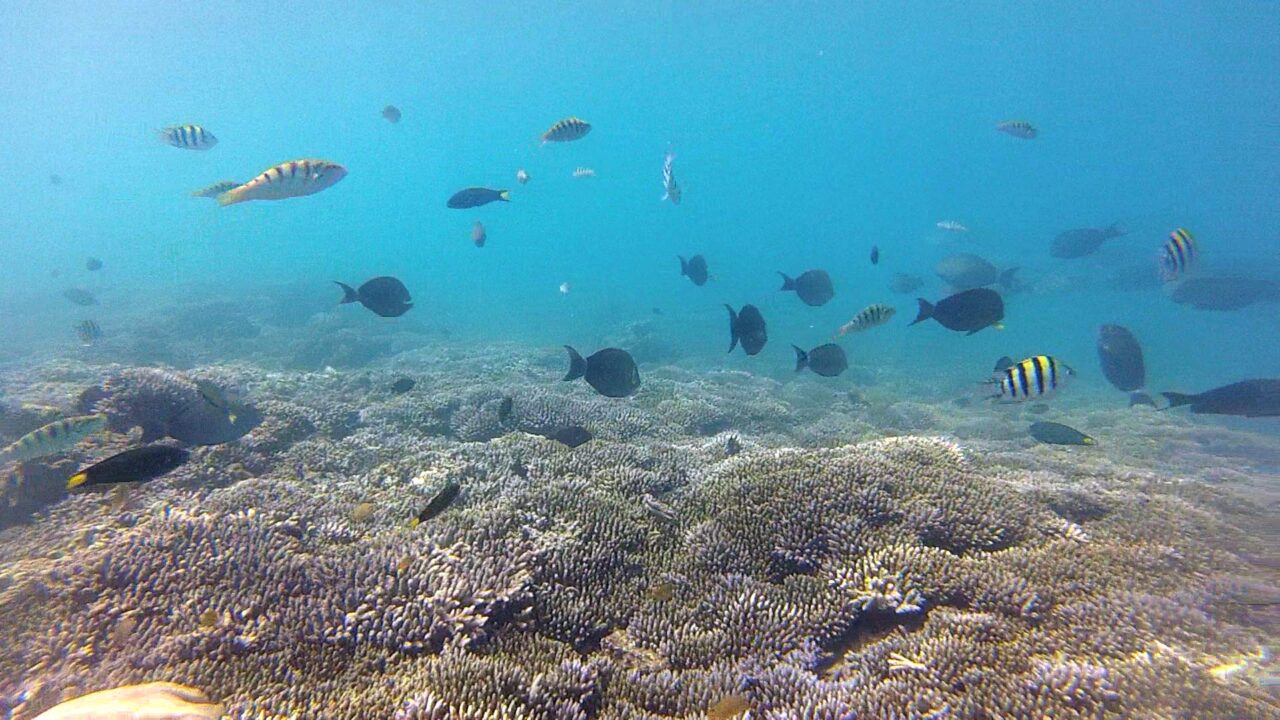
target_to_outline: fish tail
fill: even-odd
[[[234,188],[216,196],[216,200],[220,206],[224,207],[233,204],[247,201],[244,191],[240,188]]]
[[[69,477],[67,484],[67,490],[74,489],[84,484],[88,479],[88,474],[85,472],[81,472]]]
[[[687,263],[686,259],[682,256],[677,255],[681,265],[681,276],[688,276],[688,270]],[[665,194],[663,199],[666,199]]]
[[[508,202],[510,201],[510,191],[504,190],[499,193],[499,198],[501,201]]]
[[[586,370],[586,362],[578,352],[570,346],[564,345],[569,357],[570,365],[567,374],[562,380],[567,381],[574,380],[583,376]]]
[[[1194,403],[1197,399],[1199,395],[1171,392],[1162,392],[1161,394],[1168,400],[1169,404],[1165,409],[1187,405]]]
[[[783,286],[779,289],[782,291],[789,291],[795,289],[795,283],[793,279],[782,272],[777,272],[783,279]]]
[[[344,283],[337,281],[333,281],[343,289],[344,297],[340,300],[339,304],[346,304],[353,303],[358,301],[358,294],[356,290],[350,286]]]
[[[732,352],[738,344],[739,339],[737,331],[737,314],[732,307],[726,304],[725,307],[729,313],[730,324],[731,344],[727,352]]]
[[[808,354],[800,347],[793,345],[792,346],[796,354],[795,367],[795,371],[798,372],[802,371],[808,364]]]
[[[919,323],[932,317],[934,310],[934,306],[923,298],[918,298],[917,300],[919,305],[918,316],[909,324],[912,325]]]

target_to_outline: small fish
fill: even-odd
[[[192,192],[191,197],[211,198],[215,198],[241,185],[239,181],[223,180]]]
[[[475,246],[479,248],[483,248],[487,239],[487,234],[484,226],[480,221],[476,221],[473,226],[471,236],[472,241]]]
[[[1095,445],[1096,441],[1091,437],[1069,426],[1054,422],[1041,421],[1032,424],[1029,428],[1029,434],[1038,441],[1045,444],[1068,445]]]
[[[1015,362],[1011,357],[1006,355],[997,360],[993,368],[993,373],[999,373],[1013,366]]]
[[[872,265],[878,265],[880,257],[880,251],[877,245],[873,245],[870,252],[870,260]]]
[[[642,504],[647,513],[656,518],[668,522],[674,522],[677,518],[675,511],[668,505],[660,501],[649,493],[645,493],[641,498]]]
[[[576,178],[587,178],[596,176],[596,171],[590,168],[581,166],[574,169],[572,176]]]
[[[836,336],[841,337],[853,332],[859,332],[885,324],[896,314],[896,308],[883,304],[872,304],[862,310],[837,330]]]
[[[826,271],[819,269],[804,271],[794,279],[783,273],[779,272],[783,279],[783,285],[779,291],[793,291],[806,304],[810,306],[821,306],[834,297],[834,290],[830,276]]]
[[[229,421],[235,423],[236,417],[226,391],[218,385],[212,382],[204,380],[194,380],[197,391],[203,400],[210,406],[227,415]]]
[[[67,485],[68,490],[83,486],[132,482],[144,482],[163,476],[187,462],[190,453],[186,450],[165,445],[147,445],[122,452],[107,458],[82,470],[69,478]]]
[[[919,309],[917,317],[910,325],[916,324],[928,319],[933,319],[949,330],[966,333],[970,335],[992,326],[1001,329],[1004,310],[1003,300],[998,293],[987,288],[973,288],[950,296],[932,304],[922,298],[918,298]]]
[[[683,256],[677,256],[681,264],[681,275],[689,278],[691,282],[697,286],[704,286],[709,277],[707,263],[705,259],[701,254],[691,256],[687,261]]]
[[[951,220],[944,220],[936,223],[936,227],[939,229],[947,232],[962,233],[968,232],[969,230],[965,225],[957,221]]]
[[[706,712],[707,720],[731,720],[742,715],[753,709],[751,703],[742,694],[732,694],[721,699],[709,707]]]
[[[1010,120],[1000,122],[995,126],[998,131],[1020,139],[1035,139],[1038,134],[1038,130],[1030,122],[1023,120]]]
[[[399,378],[391,384],[390,389],[393,394],[403,394],[413,389],[416,384],[416,381],[410,378]]]
[[[1023,360],[1003,370],[995,372],[990,383],[996,386],[995,391],[990,397],[1009,402],[1020,402],[1032,399],[1045,399],[1051,396],[1075,375],[1075,371],[1052,356],[1038,355]]]
[[[743,306],[741,311],[735,312],[733,308],[727,304],[723,306],[729,311],[731,342],[728,352],[732,352],[740,342],[745,353],[750,356],[756,355],[763,349],[767,342],[767,333],[765,321],[762,315],[754,305],[748,304]]]
[[[524,185],[529,182],[530,176],[524,168],[519,168],[516,174],[516,179],[519,184]]]
[[[418,514],[411,523],[410,527],[416,527],[430,520],[444,512],[454,501],[458,496],[461,489],[460,484],[454,481],[450,481],[438,492]]]
[[[559,292],[563,295],[568,295],[571,289],[571,286],[569,282],[562,282],[559,286]]]
[[[572,425],[560,428],[551,433],[549,437],[571,448],[576,448],[588,442],[593,439],[593,435],[584,427],[579,425]]]
[[[348,304],[358,302],[371,311],[382,317],[399,317],[413,307],[408,289],[396,278],[385,275],[370,280],[361,285],[358,290],[338,281],[333,281],[343,289],[344,295],[338,304]]]
[[[0,451],[0,462],[22,462],[63,452],[78,444],[81,440],[107,427],[107,416],[100,414],[95,415],[75,416],[51,422],[23,436]]]
[[[50,184],[54,186],[58,186],[63,184],[63,179],[60,175],[56,174],[51,174],[49,177]]]
[[[302,159],[282,163],[267,169],[253,179],[215,197],[221,207],[256,200],[274,201],[311,195],[332,187],[347,175],[346,167],[329,161],[316,159]]]
[[[500,190],[481,187],[472,187],[460,190],[451,196],[446,203],[447,207],[453,209],[467,209],[482,206],[497,201],[510,202],[509,190]]]
[[[511,417],[514,406],[514,399],[509,396],[502,398],[502,399],[499,405],[498,412],[498,419],[501,424],[506,424]]]
[[[401,110],[397,107],[393,105],[386,105],[381,112],[382,117],[392,124],[396,124],[401,120],[402,116]]]
[[[846,354],[841,347],[835,344],[829,343],[814,348],[807,352],[798,346],[792,346],[796,354],[795,371],[800,372],[806,368],[823,377],[835,377],[844,372],[848,366]]]
[[[1280,416],[1280,379],[1251,379],[1223,386],[1198,394],[1188,394],[1172,392],[1161,393],[1170,403],[1165,409],[1188,405],[1192,413],[1230,415],[1248,417],[1269,417]]]
[[[619,398],[631,395],[640,387],[641,381],[638,369],[631,355],[624,350],[616,348],[604,348],[584,359],[572,346],[564,345],[569,356],[570,366],[566,375],[562,380],[567,381],[583,378],[598,393],[606,397]]]
[[[362,523],[368,520],[373,515],[377,508],[374,503],[365,501],[358,504],[352,509],[352,519],[358,523]]]
[[[664,158],[663,171],[663,183],[664,193],[660,200],[664,201],[668,200],[677,205],[681,202],[682,192],[677,182],[673,172],[673,166],[675,155],[672,150],[668,150]]]
[[[63,291],[63,297],[75,304],[81,306],[91,306],[99,304],[95,296],[90,292],[84,289],[72,287]]]
[[[103,262],[99,259],[95,257],[90,257],[86,259],[85,266],[86,270],[91,272],[99,270],[103,267]]]
[[[541,137],[542,143],[555,142],[567,142],[579,140],[587,135],[592,129],[591,124],[576,117],[568,117],[553,124]]]
[[[1164,244],[1160,258],[1160,268],[1161,278],[1166,282],[1171,281],[1183,274],[1195,264],[1199,254],[1197,242],[1191,232],[1184,228],[1178,228],[1170,233],[1169,239]]]
[[[77,324],[74,328],[82,346],[91,346],[102,337],[102,331],[95,321],[91,320],[84,320]]]
[[[198,125],[179,125],[165,128],[157,131],[160,140],[171,146],[184,149],[204,151],[211,148],[219,142],[214,135]]]

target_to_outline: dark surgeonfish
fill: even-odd
[[[779,271],[783,279],[783,285],[779,290],[784,291],[794,291],[802,301],[811,306],[821,306],[833,298],[834,294],[833,284],[827,272],[821,269],[807,270],[794,279]]]
[[[832,343],[828,343],[814,348],[807,352],[797,346],[792,346],[796,354],[795,372],[800,372],[807,367],[815,373],[824,377],[835,377],[844,372],[848,366],[846,354],[840,346]]]
[[[1098,358],[1104,374],[1108,381],[1119,390],[1130,394],[1130,405],[1155,405],[1144,389],[1146,384],[1144,356],[1141,347],[1136,338],[1127,328],[1117,325],[1105,324],[1100,327],[1097,343]]]
[[[1057,422],[1040,421],[1032,424],[1029,428],[1029,434],[1040,443],[1063,445],[1084,445],[1088,446],[1095,445],[1096,441],[1091,437],[1069,426]]]
[[[681,275],[689,278],[691,282],[697,286],[703,286],[707,281],[709,276],[707,264],[705,259],[701,254],[691,256],[687,261],[683,256],[677,256],[681,264]]]
[[[509,190],[499,190],[481,187],[471,187],[458,191],[447,200],[447,207],[454,209],[464,209],[482,206],[497,201],[510,202]]]
[[[1189,405],[1192,413],[1230,415],[1249,417],[1265,417],[1280,416],[1280,379],[1251,379],[1227,385],[1198,394],[1167,392],[1161,393],[1169,402],[1168,408]]]
[[[547,436],[571,448],[576,448],[593,439],[593,435],[584,427],[579,425],[570,425],[558,429]]]
[[[1234,275],[1215,277],[1193,277],[1179,281],[1173,289],[1171,297],[1176,303],[1189,305],[1201,310],[1227,311],[1240,309],[1259,302],[1280,302],[1280,283],[1256,277]]]
[[[912,325],[932,318],[947,329],[971,335],[989,326],[1001,327],[1000,322],[1004,316],[1003,301],[999,293],[987,288],[972,288],[942,299],[936,305],[918,297],[919,313]]]
[[[638,368],[630,354],[618,348],[606,348],[598,351],[585,359],[571,346],[564,345],[569,355],[570,367],[563,381],[569,381],[584,377],[588,384],[600,394],[609,397],[625,397],[635,392],[641,384]]]
[[[382,317],[399,317],[413,307],[408,290],[398,279],[388,276],[382,276],[370,280],[361,285],[358,290],[338,281],[333,281],[343,289],[344,296],[340,301],[340,305],[358,302],[371,311]]]
[[[1109,226],[1102,228],[1082,228],[1067,230],[1060,233],[1052,240],[1050,247],[1051,258],[1070,259],[1082,257],[1095,253],[1107,240],[1125,235],[1126,231],[1121,228],[1118,223],[1114,223]]]
[[[90,292],[81,288],[76,288],[72,287],[63,291],[63,297],[75,304],[81,306],[90,306],[97,305],[98,301],[94,295]]]
[[[69,479],[67,485],[68,490],[83,486],[148,481],[163,476],[187,462],[189,454],[188,450],[164,445],[149,445],[121,452],[81,470]]]
[[[391,384],[390,389],[393,394],[403,394],[413,389],[416,385],[416,381],[410,378],[403,378],[403,377],[396,380]]]
[[[395,124],[401,120],[402,116],[400,109],[393,105],[386,105],[382,111],[381,115],[390,123]]]
[[[981,257],[970,253],[963,253],[945,257],[936,264],[934,268],[936,274],[956,291],[998,285],[1007,290],[1019,290],[1024,286],[1015,275],[1019,267],[1013,267],[1001,271],[993,264]]]
[[[444,512],[454,501],[458,496],[461,489],[460,484],[455,481],[449,481],[427,504],[410,523],[410,527],[415,527],[430,520]]]
[[[750,356],[758,354],[763,348],[767,342],[767,335],[765,321],[758,309],[753,305],[745,304],[739,312],[735,312],[732,307],[726,304],[730,319],[731,343],[728,352],[732,352],[740,342],[745,353]]]

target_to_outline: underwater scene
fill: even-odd
[[[0,709],[9,720],[674,720],[1280,719],[1280,5],[1266,2],[585,2],[37,3],[0,3]]]

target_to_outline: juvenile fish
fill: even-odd
[[[1010,120],[1001,122],[996,125],[997,130],[1016,138],[1025,139],[1033,139],[1037,137],[1038,133],[1037,128],[1027,121],[1023,120]]]
[[[162,142],[177,148],[202,151],[210,149],[219,141],[214,135],[198,125],[186,125],[174,126],[161,129],[157,133]]]
[[[430,520],[444,512],[458,496],[461,488],[459,483],[451,481],[438,492],[418,514],[411,523],[410,527],[415,527]]]
[[[100,414],[77,416],[51,422],[23,436],[0,451],[0,462],[22,462],[63,452],[79,443],[83,439],[106,428],[107,424],[107,416]]]
[[[225,180],[210,185],[192,192],[191,196],[195,197],[210,198],[215,198],[241,185],[238,181]]]
[[[896,313],[896,308],[883,304],[873,304],[868,306],[855,315],[851,320],[840,326],[836,334],[839,338],[852,332],[860,332],[887,323]]]
[[[541,137],[542,143],[555,142],[567,142],[579,140],[584,137],[591,131],[592,127],[590,123],[576,117],[568,117],[553,124]]]
[[[320,192],[334,185],[346,176],[347,170],[341,165],[326,160],[302,159],[282,163],[266,170],[253,179],[217,196],[217,202],[222,206],[257,200],[278,200],[306,196]]]
[[[67,485],[68,491],[82,486],[131,482],[145,482],[162,476],[186,463],[189,458],[189,452],[183,449],[164,445],[148,445],[119,453],[86,468],[69,478]]]

